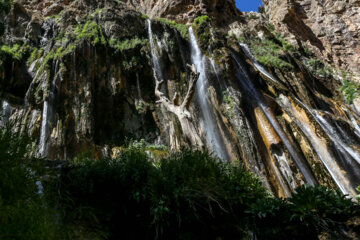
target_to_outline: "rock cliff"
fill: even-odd
[[[166,155],[167,151],[179,151],[184,148],[196,148],[211,151],[224,161],[241,161],[262,180],[263,184],[277,196],[289,196],[296,187],[306,183],[313,185],[320,183],[338,189],[354,197],[356,186],[360,184],[360,113],[354,105],[360,87],[355,83],[358,59],[356,20],[360,14],[355,11],[358,1],[352,1],[354,8],[345,7],[330,14],[331,7],[318,1],[265,1],[266,13],[240,13],[235,7],[234,0],[220,1],[213,0],[163,1],[138,0],[120,1],[113,0],[43,1],[15,0],[9,13],[4,16],[5,34],[1,39],[0,72],[1,125],[14,119],[13,129],[27,133],[32,139],[31,153],[51,159],[66,160],[84,152],[90,156],[115,158],[129,141],[140,141],[150,144],[148,152],[155,159]],[[336,27],[336,31],[323,35],[315,30],[324,24]],[[317,3],[317,11],[308,5]],[[319,15],[318,25],[312,22]],[[351,16],[351,22],[345,16]]]
[[[360,1],[356,0],[339,1],[335,0],[329,1],[307,0],[264,0],[265,9],[269,17],[270,22],[273,23],[276,29],[299,42],[304,42],[309,44],[316,53],[317,57],[324,60],[339,69],[345,70],[356,74],[358,81],[360,74],[360,14]]]

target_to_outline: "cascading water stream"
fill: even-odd
[[[48,155],[48,151],[50,131],[50,126],[52,125],[53,119],[55,96],[55,88],[56,74],[55,74],[52,81],[51,80],[49,91],[49,95],[47,99],[45,100],[43,104],[42,119],[40,135],[39,148],[39,153],[41,157],[45,157]],[[57,73],[58,67],[58,60],[55,65],[54,72],[55,73]]]
[[[224,87],[219,75],[219,72],[217,66],[213,57],[209,58],[211,65],[216,76],[218,82],[222,89],[224,89]]]
[[[349,118],[353,127],[354,127],[354,132],[359,138],[360,136],[360,127],[357,121],[352,113],[348,110],[344,108],[343,109],[346,113],[346,114]]]
[[[206,134],[207,141],[219,158],[225,161],[230,160],[227,152],[213,113],[212,112],[211,107],[208,101],[207,92],[209,86],[208,81],[206,74],[205,64],[206,58],[202,54],[197,42],[193,29],[190,26],[189,32],[191,47],[191,59],[197,70],[200,74],[199,78],[196,85],[198,99],[202,114],[203,120],[202,126]]]
[[[148,25],[148,35],[150,43],[152,60],[153,66],[155,69],[157,75],[159,79],[163,79],[163,75],[161,67],[159,58],[157,53],[156,52],[152,30],[151,21],[150,19],[147,19]],[[159,45],[158,42],[157,45]]]
[[[11,107],[9,103],[6,100],[2,100],[2,102],[0,112],[0,127],[1,127],[5,126],[9,119],[11,115]]]
[[[317,181],[307,162],[302,158],[291,143],[275,117],[270,109],[265,105],[262,95],[258,91],[253,85],[250,79],[245,70],[234,54],[233,56],[238,66],[239,71],[241,75],[239,79],[240,84],[254,97],[257,103],[263,111],[266,116],[278,135],[285,146],[288,150],[293,159],[300,170],[304,176],[308,184],[312,185],[316,185]]]
[[[325,149],[312,131],[311,131],[309,126],[304,126],[304,122],[298,122],[298,125],[303,132],[307,137],[312,144],[319,157],[322,161],[341,190],[344,194],[355,193],[350,185],[351,181],[342,175],[341,167],[334,163],[335,160],[332,158],[330,153]],[[347,135],[338,133],[338,128],[334,127],[324,118],[316,111],[310,110],[305,104],[298,100],[312,115],[325,132],[333,142],[337,151],[345,164],[345,165],[349,165],[355,168],[359,168],[352,162],[352,158],[359,162],[360,158],[359,152],[350,147],[349,144],[345,143],[342,139],[341,135]],[[255,66],[260,72],[273,81],[278,82],[262,65],[257,62],[255,58],[252,54],[249,48],[246,44],[240,43],[240,45],[246,54],[254,64]],[[356,171],[352,171],[353,178],[358,179],[360,174],[356,173]],[[357,121],[352,120],[353,123]]]
[[[278,102],[292,118],[297,125],[301,130],[308,140],[317,154],[324,165],[343,194],[350,194],[354,196],[356,194],[352,186],[349,178],[344,174],[342,169],[334,158],[334,156],[329,152],[327,144],[321,140],[318,136],[315,131],[311,130],[312,128],[310,124],[306,118],[298,111],[293,107],[289,99],[283,95],[281,95],[278,100]],[[311,110],[304,104],[298,100],[299,102],[314,118],[317,121]]]
[[[319,112],[319,111],[314,110],[314,115],[317,121],[322,127],[329,137],[336,145],[344,150],[355,160],[360,164],[360,153],[356,150],[352,148],[349,142],[345,142],[345,141],[350,139],[344,139],[343,135],[344,136],[346,136],[346,133],[340,133],[341,129],[332,125],[332,123],[331,123],[324,118]]]
[[[263,67],[256,59],[251,52],[249,48],[246,44],[242,43],[240,43],[241,48],[242,48],[247,56],[252,62],[257,69],[264,75],[271,80],[278,83],[279,81]]]
[[[139,75],[140,74],[136,73],[136,78],[137,90],[139,101],[141,101],[142,97],[142,95],[140,85]]]

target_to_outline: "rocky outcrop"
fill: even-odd
[[[203,15],[207,15],[211,17],[215,21],[217,25],[223,25],[227,23],[236,21],[240,17],[241,13],[235,6],[235,0],[175,0],[171,1],[161,0],[124,0],[128,5],[133,7],[138,10],[147,14],[152,18],[159,17],[170,19],[182,23],[192,23],[195,18]]]
[[[333,0],[329,1],[321,0],[264,0],[264,5],[270,21],[278,31],[297,41],[309,43],[318,58],[322,59],[331,64],[338,69],[341,69],[357,75],[357,79],[360,79],[360,7],[360,1],[356,0]]]

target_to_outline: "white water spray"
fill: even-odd
[[[9,119],[11,115],[11,107],[9,103],[5,100],[2,100],[2,102],[0,112],[0,127],[5,126]]]
[[[265,104],[262,96],[254,86],[245,70],[241,64],[235,56],[233,56],[238,66],[241,76],[239,80],[241,85],[247,90],[248,90],[250,95],[254,97],[266,116],[278,135],[285,146],[289,152],[296,164],[304,176],[308,184],[313,185],[317,184],[317,181],[309,166],[299,154],[289,140],[287,136],[269,107]]]
[[[275,82],[278,82],[278,80],[271,74],[259,63],[251,52],[249,48],[246,44],[242,43],[240,43],[240,45],[249,59],[250,59],[256,68],[264,75],[271,80]]]
[[[312,129],[312,126],[303,118],[302,114],[297,111],[292,105],[287,97],[281,95],[278,101],[279,104],[284,108],[304,134],[305,135],[315,151],[322,162],[343,194],[355,194],[355,193],[350,183],[350,179],[343,173],[342,169],[333,157],[331,153],[329,152],[328,147],[317,135]],[[312,111],[304,104],[298,100],[299,103],[317,120]]]
[[[214,150],[218,157],[225,161],[229,158],[222,138],[218,126],[216,122],[215,117],[211,110],[211,107],[208,101],[207,95],[207,91],[209,86],[205,67],[206,62],[206,58],[202,54],[197,42],[193,29],[190,26],[189,32],[191,47],[191,59],[193,64],[195,64],[197,70],[200,74],[199,78],[196,84],[199,103],[202,112],[203,118],[203,127],[209,144],[213,150]]]

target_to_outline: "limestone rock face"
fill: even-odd
[[[358,0],[279,0],[264,0],[264,5],[271,22],[279,32],[286,33],[290,36],[292,36],[301,41],[308,42],[317,49],[315,51],[318,57],[330,63],[337,68],[346,70],[355,73],[359,78],[360,72],[360,1]]]
[[[212,18],[216,20],[218,24],[222,24],[226,23],[230,21],[235,21],[237,17],[241,15],[240,11],[235,7],[235,0],[174,0],[170,1],[166,0],[126,0],[127,4],[147,14],[151,17],[161,17],[171,19],[180,22],[184,23],[191,22],[197,17],[203,15],[208,15]]]

